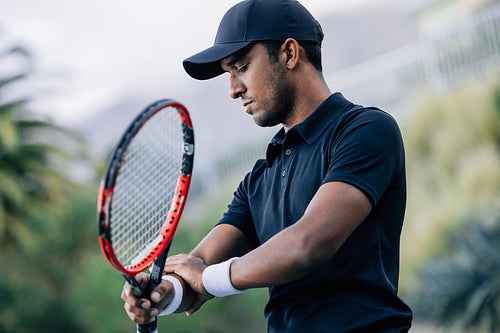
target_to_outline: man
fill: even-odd
[[[232,98],[240,98],[247,112],[259,126],[284,125],[268,146],[265,159],[259,160],[240,184],[228,209],[221,220],[190,254],[180,254],[168,258],[165,270],[169,278],[157,287],[152,300],[179,304],[191,294],[188,287],[184,298],[172,285],[187,284],[195,293],[195,300],[167,312],[187,310],[188,316],[197,310],[209,299],[244,292],[247,288],[269,287],[270,299],[264,311],[270,332],[406,332],[411,326],[412,312],[397,296],[399,265],[399,242],[406,202],[406,190],[404,150],[400,132],[393,118],[380,110],[352,104],[339,93],[332,94],[322,75],[320,49],[323,33],[319,24],[304,7],[294,0],[251,0],[241,2],[230,9],[220,23],[214,46],[185,60],[184,69],[195,79],[208,79],[227,72],[230,79],[230,94]],[[126,284],[122,295],[127,312],[133,321],[145,323],[158,314],[159,309],[152,309],[149,301],[134,297]],[[144,284],[149,276],[143,273],[139,278]]]

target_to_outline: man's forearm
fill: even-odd
[[[192,255],[204,260],[207,265],[215,264],[236,256],[242,256],[255,248],[255,244],[252,244],[244,235],[241,231],[232,225],[223,224],[215,227],[204,238],[190,253]]]
[[[279,285],[293,281],[309,273],[316,267],[331,259],[349,236],[366,217],[371,209],[371,204],[365,194],[353,186],[342,182],[333,182],[322,185],[310,203],[302,218],[294,224],[285,229],[257,248],[232,263],[230,271],[231,280],[235,288],[240,289]]]

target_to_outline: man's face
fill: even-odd
[[[230,74],[230,96],[235,99],[241,98],[247,113],[252,115],[256,124],[263,127],[270,126],[274,126],[281,123],[286,125],[287,120],[294,111],[295,101],[295,88],[287,77],[285,72],[279,62],[272,63],[265,47],[261,43],[257,43],[247,48],[220,61],[222,68]]]

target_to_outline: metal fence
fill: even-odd
[[[471,13],[468,17],[446,31],[436,31],[432,34],[424,37],[412,44],[336,73],[327,79],[348,97],[360,103],[374,105],[393,111],[397,117],[407,117],[412,110],[409,103],[416,94],[423,90],[431,90],[437,92],[443,92],[457,86],[492,75],[500,73],[500,2],[495,2]]]

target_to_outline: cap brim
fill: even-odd
[[[213,78],[224,73],[219,61],[242,49],[250,44],[252,42],[237,42],[235,43],[217,44],[184,60],[183,62],[183,66],[186,72],[192,77],[199,80],[204,80]]]

